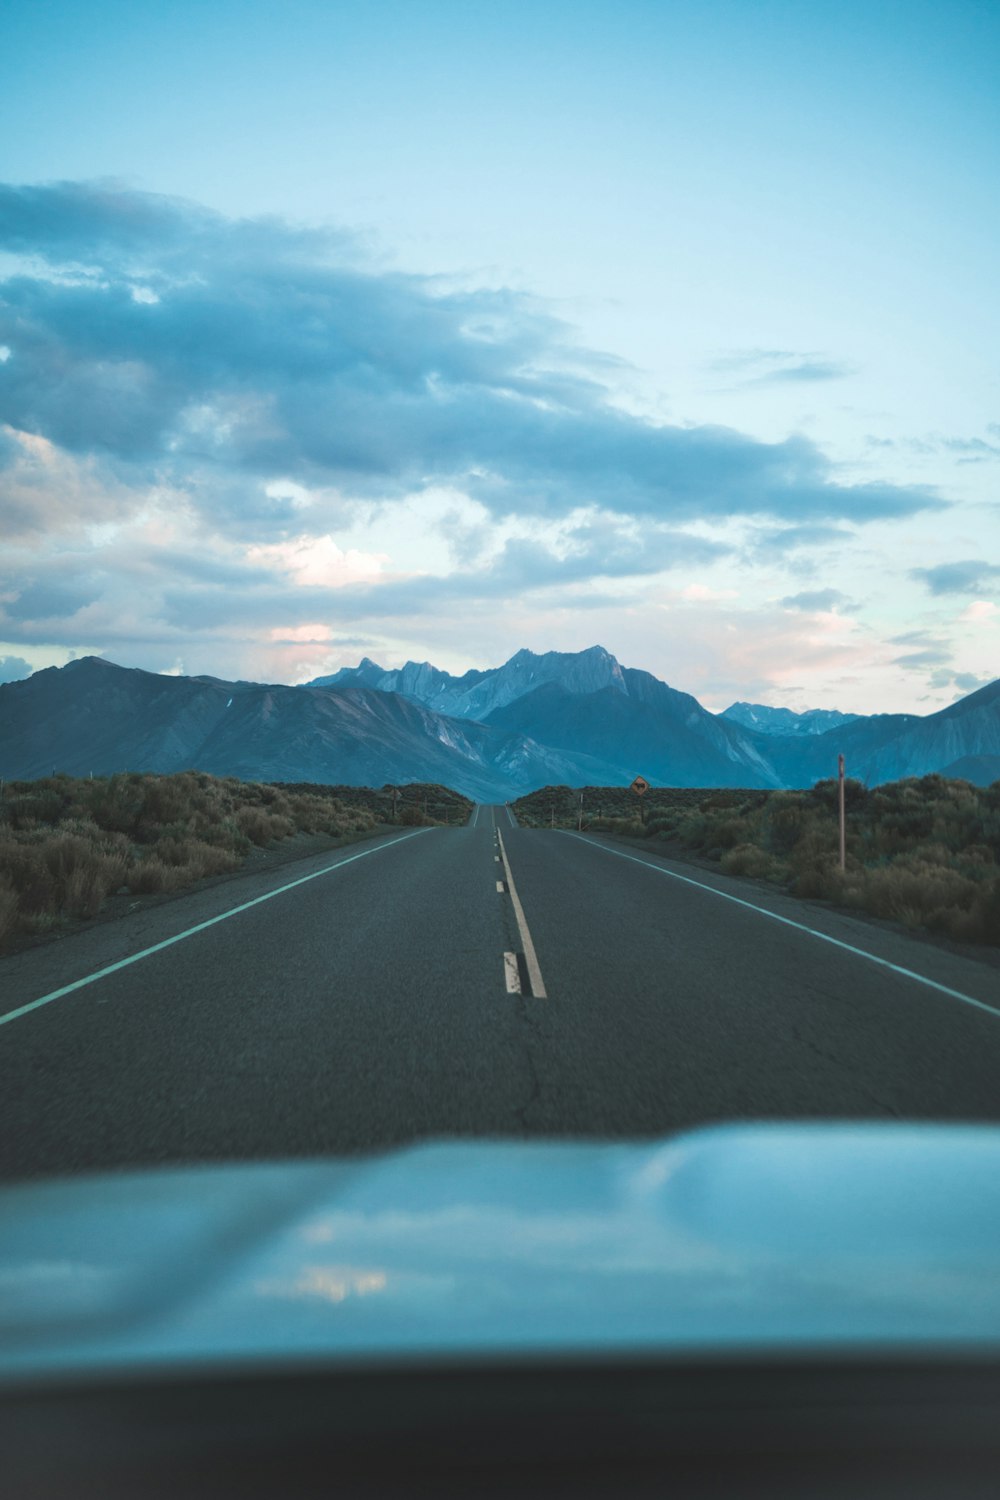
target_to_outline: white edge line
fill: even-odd
[[[431,830],[424,828],[360,852],[243,903],[149,947],[36,999],[0,1016],[0,1027],[44,1005],[95,982],[165,948],[296,887],[342,867],[357,860]]]
[[[504,958],[505,980],[507,993],[520,994],[521,990],[520,976],[518,967],[516,954],[509,952],[504,952]]]
[[[814,937],[964,1003],[1000,1019],[1000,1010],[920,974],[786,917],[726,892],[647,861],[599,843],[594,840],[568,830],[561,830],[568,835],[602,851],[638,864],[646,868],[710,893]]]
[[[518,896],[501,834],[498,834],[503,866],[506,877],[508,893],[512,902],[523,946],[524,956],[532,991],[535,998],[547,998],[547,993],[542,977],[536,953],[522,906]]]
[[[469,826],[474,827],[477,825],[480,806],[477,802],[475,806],[473,816],[470,822]]]
[[[512,827],[518,827],[517,823],[508,804],[506,805],[506,809],[509,820]]]

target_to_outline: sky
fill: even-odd
[[[297,683],[371,656],[388,668],[415,658],[455,671],[499,665],[518,649],[573,651],[597,644],[720,710],[737,698],[801,709],[933,712],[1000,674],[1000,5],[984,3],[607,0],[317,0],[6,2],[0,14],[0,681],[91,653],[146,670]]]

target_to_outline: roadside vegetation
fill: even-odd
[[[290,794],[333,796],[349,807],[367,810],[378,823],[391,824],[395,822],[408,826],[453,826],[466,823],[475,805],[472,800],[440,784],[422,783],[377,788],[323,785],[310,783],[273,783],[274,787]]]
[[[811,790],[774,792],[750,790],[652,789],[641,800],[626,788],[583,788],[583,829],[652,840],[717,862],[725,873],[764,879],[801,897],[819,899],[962,941],[1000,945],[1000,781],[982,789],[964,781],[929,775],[870,788],[850,779],[846,782],[846,871],[840,871],[836,780],[820,781]],[[514,812],[525,826],[577,827],[581,814],[579,789],[552,786],[514,803]]]
[[[464,821],[473,804],[445,788],[425,785],[399,788],[394,812],[391,788],[381,790],[315,785],[288,786],[250,783],[193,772],[168,775],[125,773],[108,778],[76,779],[62,775],[31,782],[7,782],[0,793],[0,949],[79,919],[95,918],[110,896],[136,896],[176,891],[201,879],[237,871],[252,852],[302,834],[321,835],[337,841],[367,836],[394,822],[407,826]]]

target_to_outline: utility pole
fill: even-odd
[[[839,861],[841,873],[846,871],[846,828],[845,805],[845,758],[843,754],[838,755],[838,793],[839,815]]]

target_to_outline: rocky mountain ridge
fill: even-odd
[[[1000,680],[933,715],[847,716],[830,729],[794,727],[790,734],[747,727],[727,714],[710,714],[696,699],[641,670],[626,668],[600,646],[577,653],[519,651],[498,669],[473,670],[458,677],[422,662],[388,672],[372,660],[302,686],[163,676],[89,657],[0,686],[0,777],[32,778],[58,771],[105,774],[123,769],[169,771],[190,767],[249,780],[297,780],[362,785],[434,780],[480,800],[505,800],[542,785],[624,785],[638,773],[663,786],[803,787],[836,773],[837,755],[845,753],[849,774],[871,784],[958,767],[969,778],[988,785],[1000,764]]]
[[[760,733],[783,735],[815,735],[840,727],[856,719],[858,715],[850,713],[845,714],[835,710],[816,709],[797,712],[785,707],[774,707],[739,701],[729,706],[720,716]]]

